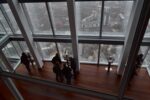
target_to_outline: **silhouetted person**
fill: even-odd
[[[71,69],[72,67],[74,79],[76,79],[76,74],[77,76],[76,70],[76,66],[75,59],[71,57],[69,57],[70,63]]]
[[[135,64],[135,74],[137,74],[137,70],[140,69],[143,62],[143,54],[139,54],[137,57]]]
[[[57,60],[53,66],[53,71],[56,75],[56,81],[62,82],[63,80],[63,74],[61,70],[61,66],[59,62]]]
[[[67,84],[71,84],[71,80],[72,76],[71,69],[69,66],[66,65],[68,64],[64,64],[64,66],[63,70],[62,70],[65,77],[66,78],[66,82]]]
[[[34,62],[29,52],[26,53],[26,54],[28,58],[29,62],[29,65],[31,62],[32,66],[34,66],[33,62]]]
[[[25,66],[28,72],[31,72],[29,65],[29,61],[27,56],[23,51],[21,58],[21,64],[22,62]]]
[[[61,64],[62,63],[61,60],[60,56],[57,52],[56,55],[52,58],[52,62],[54,65],[57,61],[58,62]]]
[[[111,64],[112,64],[114,60],[112,56],[109,56],[108,61],[108,73],[110,70]]]

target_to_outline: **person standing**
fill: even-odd
[[[55,64],[57,62],[61,64],[62,63],[61,60],[59,53],[56,53],[54,57],[52,59],[52,63]]]
[[[71,57],[69,57],[70,63],[71,69],[72,67],[74,79],[76,79],[77,74],[76,70],[76,66],[75,59]]]
[[[68,64],[64,64],[64,66],[63,70],[62,70],[64,75],[66,79],[66,83],[69,84],[71,84],[72,73],[70,72],[72,71],[70,67],[68,66],[66,65]]]
[[[56,54],[52,59],[53,67],[53,71],[56,75],[56,81],[61,82],[63,81],[63,75],[61,69],[62,62],[61,61],[60,55],[57,53]]]
[[[27,56],[23,51],[21,58],[21,63],[25,65],[26,68],[29,73],[31,72],[29,65],[29,61]]]
[[[56,75],[56,81],[61,82],[63,81],[62,76],[62,72],[60,67],[62,66],[60,64],[57,60],[53,66],[53,71]]]
[[[27,57],[29,61],[29,66],[31,62],[32,66],[34,66],[34,63],[32,62],[34,62],[32,57],[31,56],[29,52],[25,53],[27,54]]]

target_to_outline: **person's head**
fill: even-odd
[[[25,52],[22,52],[22,56],[26,56]]]
[[[139,57],[142,58],[143,58],[143,54],[139,54]]]
[[[55,56],[59,57],[59,52],[58,54],[57,52]]]

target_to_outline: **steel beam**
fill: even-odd
[[[11,9],[14,16],[19,27],[24,38],[31,53],[33,57],[38,68],[42,68],[43,65],[42,58],[39,54],[38,51],[35,46],[32,36],[32,32],[30,28],[29,29],[29,25],[24,13],[22,8],[18,1],[19,0],[7,0],[8,3],[10,8]]]
[[[78,45],[78,37],[76,31],[76,27],[75,12],[75,1],[73,0],[67,0],[68,15],[69,16],[70,30],[71,34],[72,44],[73,56],[75,60],[77,68],[76,72],[77,70],[79,73],[80,67],[79,60]]]

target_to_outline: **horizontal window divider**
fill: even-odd
[[[59,83],[47,80],[34,78],[32,77],[20,75],[15,73],[11,73],[3,71],[2,72],[1,70],[0,75],[4,77],[8,77],[14,79],[25,81],[26,81],[38,84],[45,85],[46,85],[52,88],[56,88],[61,89],[66,91],[70,91],[76,93],[88,96],[96,97],[105,99],[106,100],[106,99],[109,100],[117,100],[117,96],[110,94],[103,93],[87,89],[74,86],[68,85],[61,83]],[[132,98],[126,97],[125,96],[123,100],[129,100]]]
[[[20,3],[32,3],[45,2],[67,2],[67,0],[19,0]],[[88,1],[136,1],[134,0],[74,0],[78,2],[83,1],[81,2]],[[5,0],[1,0],[0,3],[7,3],[7,1]]]

